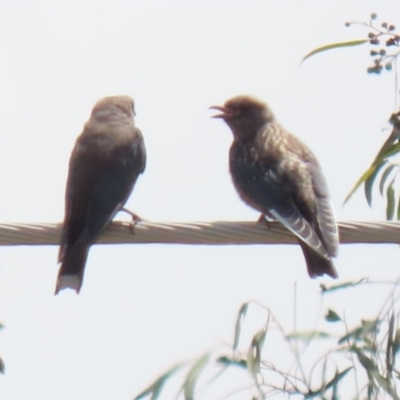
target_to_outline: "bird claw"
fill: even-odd
[[[125,208],[123,208],[120,210],[130,215],[132,219],[129,224],[132,234],[135,234],[135,228],[138,223],[142,221],[142,220],[138,215],[131,211]]]
[[[271,219],[268,215],[264,214],[261,214],[258,220],[257,219],[257,223],[260,223],[266,225],[268,230],[271,229],[271,223],[270,225]]]
[[[263,214],[262,213],[257,221],[257,223],[263,223],[267,222],[267,219],[265,215]]]

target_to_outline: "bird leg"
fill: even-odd
[[[134,230],[136,225],[142,220],[138,215],[124,207],[119,211],[122,211],[130,215],[132,219],[130,223],[130,227],[132,234],[136,234]]]
[[[272,229],[271,228],[271,224],[269,223],[273,221],[271,220],[274,220],[273,216],[268,213],[266,214],[261,214],[258,220],[257,219],[257,223],[261,223],[266,225],[268,230]]]

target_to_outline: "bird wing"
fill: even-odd
[[[133,155],[134,159],[138,160],[137,164],[138,166],[139,172],[142,173],[145,171],[147,159],[144,141],[142,133],[140,129],[135,127],[135,132],[136,138],[133,144]]]
[[[330,256],[319,236],[308,221],[304,217],[299,210],[296,204],[292,201],[286,201],[286,202],[273,206],[269,211],[271,215],[283,224],[288,229],[317,252],[319,254],[327,258]]]
[[[330,255],[314,226],[312,218],[307,216],[314,210],[307,210],[307,205],[302,204],[303,200],[296,195],[300,188],[298,185],[302,183],[287,168],[283,167],[275,162],[271,162],[266,158],[258,162],[249,161],[250,159],[244,152],[243,146],[231,146],[230,161],[230,169],[235,186],[239,194],[246,203],[263,213],[267,215],[271,215],[280,222],[288,229],[322,256],[328,258]],[[315,207],[315,214],[318,210]]]
[[[284,160],[279,163],[278,170],[278,175],[282,183],[283,190],[288,190],[287,196],[291,199],[282,203],[277,207],[276,218],[278,219],[307,243],[320,254],[326,256],[336,256],[338,251],[338,235],[337,228],[330,201],[326,182],[319,164],[314,155],[307,149],[300,152],[295,152],[288,155]]]
[[[131,144],[117,147],[106,157],[100,157],[96,148],[80,146],[79,142],[71,155],[69,174],[66,193],[66,212],[59,257],[61,262],[67,249],[73,246],[76,242],[92,244],[107,224],[123,206],[129,196],[140,173],[144,171],[146,160],[144,145],[142,135],[138,134]]]
[[[327,185],[320,166],[315,162],[307,162],[307,166],[311,176],[312,184],[316,199],[316,205],[317,209],[316,216],[317,221],[320,232],[323,238],[327,249],[330,255],[334,257],[338,255],[338,244],[339,240],[338,235],[338,230],[328,192]]]
[[[269,210],[271,214],[287,228],[304,242],[308,244],[312,248],[319,254],[328,258],[330,255],[325,248],[318,235],[307,220],[300,213],[295,204],[287,204],[282,207],[280,205]]]

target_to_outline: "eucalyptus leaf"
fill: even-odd
[[[346,42],[332,43],[334,44],[325,45],[314,50],[309,53],[302,59],[301,63],[302,63],[307,59],[317,54],[330,50],[340,48],[344,48],[362,45],[363,44],[370,41],[367,39],[363,39],[359,40],[355,40]]]

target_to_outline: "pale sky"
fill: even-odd
[[[368,46],[332,51],[309,59],[300,66],[303,56],[320,45],[365,37],[366,29],[344,27],[346,21],[367,20],[372,11],[400,27],[398,2],[372,1],[277,1],[258,0],[144,1],[76,1],[3,1],[0,5],[0,179],[3,188],[0,200],[0,222],[61,222],[64,211],[64,194],[70,152],[96,101],[105,96],[124,93],[135,98],[136,123],[144,135],[149,162],[126,206],[150,221],[257,221],[258,213],[243,204],[235,192],[228,171],[228,151],[233,136],[223,121],[212,119],[208,107],[245,92],[267,101],[283,125],[310,146],[322,164],[338,220],[377,220],[385,218],[383,203],[378,200],[370,210],[361,191],[343,208],[343,200],[388,135],[386,122],[394,109],[394,73],[371,76],[365,72],[370,62]],[[4,247],[0,249],[0,322],[6,326],[0,333],[0,356],[6,364],[6,374],[0,377],[0,398],[14,400],[131,399],[176,361],[196,356],[219,343],[232,341],[235,318],[241,303],[254,299],[270,308],[289,332],[293,327],[294,288],[297,283],[297,316],[299,328],[313,328],[318,314],[330,307],[346,314],[350,325],[377,314],[389,288],[352,291],[326,297],[324,304],[320,306],[319,283],[333,284],[329,278],[310,280],[299,246],[245,246],[112,245],[92,247],[80,296],[68,290],[55,297],[58,246]],[[363,278],[395,280],[399,275],[400,253],[395,245],[342,245],[336,265],[341,281]],[[265,324],[265,313],[253,319],[254,331]],[[176,394],[179,381],[169,391]]]

